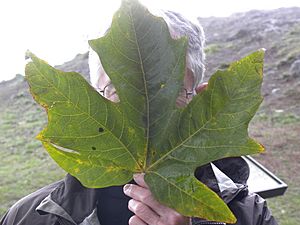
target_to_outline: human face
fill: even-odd
[[[185,73],[183,86],[176,100],[176,105],[181,108],[187,105],[192,99],[196,92],[194,89],[194,77],[193,73],[190,69],[186,68]],[[104,97],[114,102],[119,102],[119,98],[117,94],[115,89],[106,73],[104,71],[99,78],[99,84],[103,84],[100,86],[102,87],[100,92],[102,93]]]

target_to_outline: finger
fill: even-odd
[[[141,202],[132,199],[128,202],[128,206],[129,210],[130,210],[144,222],[147,224],[157,224],[159,219],[160,219],[159,215],[157,214],[153,211],[145,204]]]
[[[133,216],[129,219],[128,224],[131,225],[148,225],[146,223],[142,221],[139,217],[135,215],[136,216]]]
[[[205,83],[203,83],[196,87],[196,92],[197,94],[200,93],[207,88],[208,84],[206,81]]]
[[[143,203],[150,207],[150,208],[158,214],[161,215],[167,212],[169,208],[161,204],[157,201],[154,198],[152,194],[149,189],[141,187],[137,185],[131,184],[126,184],[123,189],[123,190],[125,194],[133,199]]]
[[[144,179],[144,175],[146,174],[143,173],[137,173],[139,174],[134,174],[133,177],[134,180],[139,186],[144,187],[148,189],[149,189],[149,187],[146,183]]]

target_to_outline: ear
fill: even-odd
[[[197,94],[201,93],[203,91],[207,88],[208,83],[206,82],[204,83],[202,83],[197,86],[196,89],[195,88]]]

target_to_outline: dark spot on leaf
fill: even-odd
[[[93,145],[92,150],[96,150],[96,146],[95,148]]]
[[[100,127],[98,130],[100,133],[104,131],[104,129]]]
[[[193,183],[191,187],[193,192],[195,192],[195,189]]]

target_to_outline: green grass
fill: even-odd
[[[300,153],[299,149],[300,143],[299,135],[300,131],[300,122],[298,117],[291,114],[284,115],[280,114],[280,116],[276,114],[268,118],[264,113],[263,116],[259,115],[251,124],[250,129],[251,136],[253,137],[265,146],[266,151],[262,154],[255,156],[256,159],[277,175],[281,179],[288,184],[288,188],[284,196],[268,199],[268,204],[279,224],[284,225],[292,225],[297,224],[300,214],[300,191],[299,187],[300,181],[300,166],[299,161],[300,157]]]
[[[279,111],[277,113],[276,111],[271,113],[261,112],[256,115],[254,119],[256,121],[262,121],[266,122],[273,123],[274,126],[280,126],[284,124],[288,124],[299,123],[300,121],[300,116],[292,113],[288,113]]]
[[[287,191],[284,196],[268,199],[268,204],[276,218],[280,223],[282,225],[294,225],[298,223],[299,217],[300,194],[298,188],[296,187],[292,184],[291,183]]]
[[[42,147],[40,142],[35,139],[36,134],[41,130],[44,125],[46,120],[46,116],[44,111],[34,103],[34,101],[27,95],[16,95],[20,96],[13,99],[13,104],[9,104],[5,107],[1,107],[0,114],[0,200],[0,218],[9,207],[19,199],[28,194],[38,189],[63,177],[65,173],[53,162]]]
[[[205,53],[208,54],[213,54],[219,52],[221,50],[221,46],[217,44],[209,44],[211,45],[207,45],[205,48]]]

